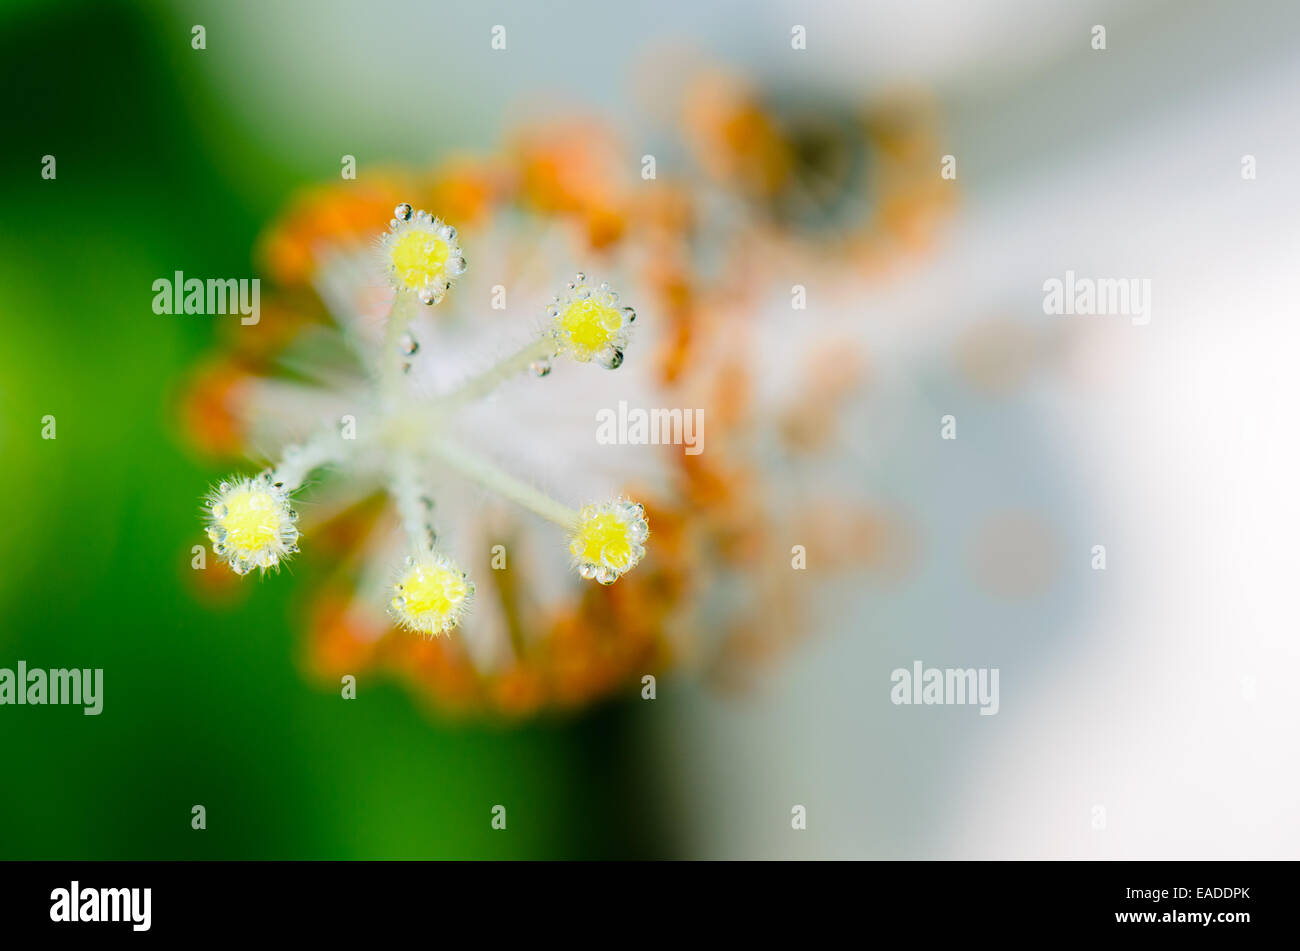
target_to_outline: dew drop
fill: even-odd
[[[620,367],[624,360],[624,353],[622,349],[614,347],[603,352],[598,359],[599,364],[606,369],[616,369]]]
[[[413,355],[419,350],[419,344],[410,333],[404,333],[399,339],[399,348],[401,353],[407,355]]]
[[[212,515],[218,519],[224,519],[228,514],[228,508],[226,504],[222,503],[218,503],[212,506]]]
[[[530,370],[536,377],[541,378],[545,377],[550,374],[552,367],[550,359],[543,359],[534,361],[530,365]]]
[[[396,206],[394,213],[397,219],[404,221],[408,221],[411,219],[413,210],[409,203],[402,203]]]
[[[581,283],[585,281],[586,277],[585,272],[577,272],[575,278],[577,283]]]
[[[624,307],[622,310],[623,315],[627,323],[630,324],[636,320],[636,315],[635,310],[631,307]]]
[[[418,297],[421,302],[426,305],[432,305],[435,301],[436,295],[434,290],[429,287],[421,289],[418,294]]]

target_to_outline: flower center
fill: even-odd
[[[254,489],[248,489],[234,493],[224,500],[225,514],[216,521],[226,532],[226,544],[240,553],[258,552],[266,549],[278,541],[282,522],[281,508],[277,502],[268,492]]]
[[[569,341],[576,347],[584,351],[598,352],[610,345],[622,324],[622,317],[617,309],[589,298],[572,302],[560,315],[560,324]]]
[[[449,247],[446,241],[426,231],[413,229],[403,234],[393,242],[390,252],[392,265],[399,280],[408,289],[417,290],[440,281],[445,281],[446,265],[449,254]]]
[[[572,543],[573,554],[586,562],[596,564],[606,564],[619,570],[624,569],[631,560],[633,552],[628,527],[625,522],[613,513],[604,513],[585,520]]]
[[[468,585],[458,572],[446,568],[417,566],[401,582],[403,601],[400,610],[416,619],[426,619],[440,621],[453,615],[468,595]]]

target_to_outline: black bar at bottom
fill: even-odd
[[[486,928],[481,935],[510,931],[562,939],[564,935],[654,933],[678,924],[703,933],[743,934],[785,924],[814,933],[839,924],[870,940],[901,932],[920,939],[1065,935],[1230,942],[1295,934],[1291,889],[1295,868],[1291,862],[1138,862],[1116,863],[1012,862],[658,863],[317,862],[0,862],[0,927],[7,938],[23,934],[97,939],[112,933],[136,939],[284,935],[296,938],[424,934],[432,941],[452,937],[439,926]]]

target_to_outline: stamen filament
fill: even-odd
[[[391,489],[403,529],[417,554],[432,552],[437,539],[432,520],[432,500],[423,492],[419,481],[416,460],[408,453],[400,453],[394,464]]]
[[[554,340],[547,334],[528,344],[486,371],[470,379],[438,401],[440,407],[452,408],[486,396],[507,380],[528,370],[534,362],[547,360],[557,355],[558,348]]]
[[[329,463],[339,461],[340,457],[337,434],[330,432],[322,432],[304,444],[290,446],[285,449],[283,458],[271,473],[270,481],[282,487],[284,492],[290,493],[298,489],[314,470]]]
[[[416,311],[416,297],[412,294],[399,290],[395,296],[389,313],[386,319],[382,350],[379,356],[379,371],[381,391],[386,398],[392,399],[398,395],[403,378],[403,365],[407,358],[401,351],[400,342]]]
[[[508,474],[487,460],[445,440],[435,439],[426,446],[435,458],[472,480],[571,532],[580,522],[580,513],[560,503],[533,486]]]

